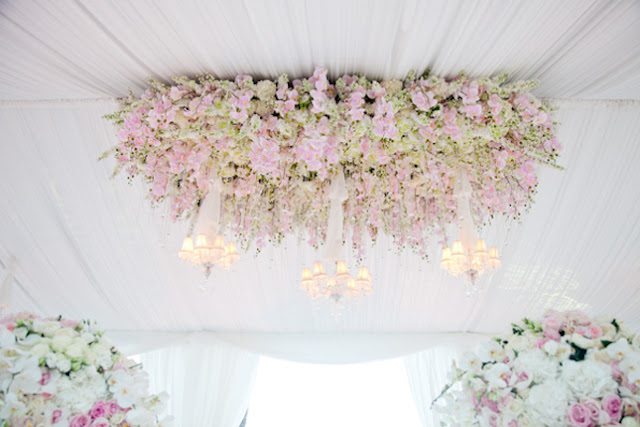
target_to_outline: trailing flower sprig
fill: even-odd
[[[125,169],[130,178],[140,175],[150,184],[149,196],[153,202],[169,201],[174,219],[192,216],[209,190],[212,176],[221,177],[224,212],[221,225],[235,233],[240,241],[260,244],[289,234],[306,235],[314,247],[325,239],[330,181],[339,167],[344,170],[349,196],[345,204],[345,233],[358,249],[366,232],[374,241],[381,231],[394,237],[397,246],[409,246],[424,254],[428,240],[435,232],[443,237],[445,226],[455,220],[454,178],[457,170],[466,169],[472,185],[472,208],[477,221],[483,222],[499,214],[517,218],[530,206],[537,187],[536,163],[554,165],[561,146],[556,137],[551,108],[528,92],[535,84],[531,82],[504,83],[504,78],[468,79],[463,73],[451,81],[437,76],[409,74],[405,80],[374,81],[358,75],[347,75],[329,82],[326,69],[317,68],[311,78],[291,81],[284,75],[278,79],[255,82],[244,74],[229,82],[208,76],[193,80],[181,76],[171,87],[151,80],[152,87],[139,97],[130,96],[122,102],[122,109],[108,117],[117,125],[119,142],[112,152],[120,169]]]

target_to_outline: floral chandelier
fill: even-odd
[[[426,255],[429,239],[435,235],[444,245],[447,225],[456,221],[455,177],[458,170],[466,170],[470,184],[469,205],[475,223],[481,224],[498,215],[517,218],[530,207],[537,188],[536,162],[554,166],[561,146],[556,138],[551,108],[528,92],[536,83],[528,82],[505,83],[505,77],[470,79],[462,74],[450,80],[424,73],[421,77],[411,72],[404,80],[373,81],[359,75],[347,75],[329,82],[326,70],[318,68],[310,78],[291,81],[284,75],[278,79],[255,82],[244,74],[231,81],[208,76],[193,80],[183,77],[170,86],[156,82],[137,99],[133,95],[123,101],[121,110],[109,116],[118,128],[119,142],[112,152],[118,164],[117,170],[124,169],[130,178],[141,175],[149,184],[149,196],[154,203],[169,202],[174,220],[192,218],[211,190],[211,176],[220,177],[220,229],[232,234],[242,247],[261,247],[268,241],[279,243],[287,234],[303,237],[316,249],[327,240],[331,183],[338,173],[344,173],[346,192],[341,240],[350,242],[359,259],[364,255],[363,238],[367,233],[374,243],[380,232],[394,237],[394,245]]]

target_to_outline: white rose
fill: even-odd
[[[64,352],[68,346],[72,343],[73,339],[70,337],[66,335],[55,335],[52,339],[51,346],[54,350],[60,352]]]
[[[66,347],[65,351],[64,351],[66,355],[72,359],[79,360],[83,358],[86,348],[86,344],[80,339],[74,341]]]
[[[44,358],[49,354],[51,350],[49,344],[45,342],[41,342],[37,344],[31,349],[31,353],[35,356],[39,358],[39,359]]]
[[[71,362],[69,359],[65,358],[59,358],[56,363],[56,368],[60,371],[64,373],[70,372],[71,368]]]

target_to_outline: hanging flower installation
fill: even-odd
[[[535,163],[554,164],[561,145],[556,138],[550,107],[527,92],[535,85],[530,82],[504,83],[504,78],[471,80],[463,75],[451,80],[434,76],[410,74],[404,81],[394,80],[380,82],[349,74],[331,83],[325,69],[318,68],[311,78],[291,82],[283,75],[277,81],[263,80],[256,83],[248,76],[238,76],[235,81],[219,80],[209,76],[194,80],[179,77],[171,87],[155,82],[139,99],[132,96],[123,101],[122,109],[109,117],[117,124],[119,141],[113,152],[120,168],[124,168],[131,178],[140,175],[149,183],[152,202],[169,202],[174,219],[192,216],[209,190],[211,176],[221,176],[222,228],[236,233],[240,242],[261,245],[267,240],[278,241],[287,234],[306,235],[313,246],[318,246],[326,236],[329,184],[339,166],[344,171],[348,193],[344,206],[344,231],[359,250],[365,232],[375,241],[379,231],[393,236],[398,246],[410,246],[424,255],[428,238],[435,233],[444,236],[444,227],[455,219],[454,177],[458,169],[467,170],[472,187],[472,209],[477,222],[498,215],[518,217],[532,202],[537,183]]]
[[[640,426],[640,335],[634,334],[616,319],[593,319],[578,311],[562,313],[549,311],[539,323],[526,319],[512,326],[512,332],[488,343],[476,354],[466,353],[452,374],[454,382],[446,386],[440,397],[436,399],[436,409],[443,414],[448,425],[515,426],[586,426],[615,425]]]
[[[95,324],[87,321],[77,322],[65,319],[43,319],[28,313],[21,313],[0,319],[0,426],[68,426],[73,427],[96,426],[131,426],[158,427],[171,425],[169,417],[159,423],[157,414],[162,411],[167,395],[152,395],[148,394],[148,379],[141,366],[123,356],[102,336],[103,332],[97,329]]]

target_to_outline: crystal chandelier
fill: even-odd
[[[466,171],[458,171],[456,178],[456,185],[455,192],[457,200],[457,209],[459,233],[458,240],[454,241],[451,248],[447,247],[443,248],[441,267],[455,277],[463,277],[467,285],[467,295],[476,295],[480,290],[478,283],[479,278],[485,273],[495,270],[501,266],[497,247],[491,247],[487,252],[487,246],[484,239],[476,239],[470,206],[471,187]]]
[[[219,267],[225,270],[229,270],[239,259],[239,254],[234,242],[225,242],[224,236],[216,235],[213,240],[205,234],[196,234],[195,245],[192,236],[185,237],[182,247],[178,254],[180,258],[194,265],[203,269],[206,278],[209,277],[214,267]]]
[[[322,262],[316,261],[313,266],[313,271],[309,268],[304,268],[302,272],[302,279],[299,285],[314,299],[325,298],[337,304],[352,298],[369,295],[372,291],[372,278],[367,268],[363,266],[359,268],[357,277],[351,276],[346,262],[343,256],[343,204],[348,196],[343,169],[339,168],[332,180],[329,194],[330,206],[324,254],[325,261],[335,264],[335,275],[327,275]]]
[[[351,276],[345,261],[341,260],[336,262],[336,274],[330,276],[326,274],[322,262],[316,261],[313,266],[313,271],[309,268],[304,268],[302,274],[302,279],[299,285],[314,299],[325,298],[335,303],[341,303],[347,298],[353,298],[369,295],[372,291],[371,276],[366,266],[360,267],[357,277]]]
[[[182,247],[178,253],[180,258],[203,270],[205,278],[209,278],[213,269],[217,267],[228,271],[239,259],[239,254],[234,242],[226,242],[223,236],[218,234],[218,227],[221,203],[220,190],[220,181],[213,181],[211,190],[202,203],[190,231],[183,241]],[[193,236],[195,234],[195,243]]]
[[[498,249],[492,246],[487,253],[486,243],[484,239],[478,239],[475,245],[475,249],[464,245],[462,241],[458,240],[453,242],[452,248],[447,247],[443,249],[441,267],[455,277],[463,276],[469,286],[467,293],[470,295],[478,292],[477,279],[486,272],[495,270],[501,266],[501,262],[498,255]]]

